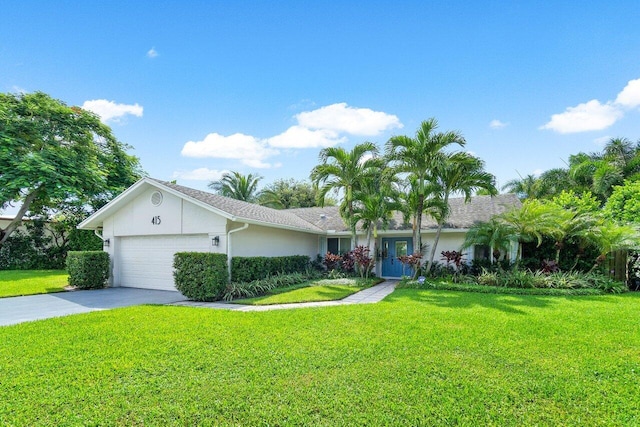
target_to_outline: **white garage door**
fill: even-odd
[[[173,257],[176,252],[192,251],[197,252],[208,252],[210,248],[208,234],[196,235],[146,236],[132,236],[120,238],[118,253],[120,286],[176,291],[173,278]]]

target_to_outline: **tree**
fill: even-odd
[[[259,204],[277,209],[301,208],[319,206],[318,197],[317,198],[318,189],[308,182],[291,179],[279,179],[264,188],[260,193],[258,200]],[[336,204],[335,200],[325,196],[323,205],[332,206]]]
[[[354,248],[356,244],[356,223],[354,219],[354,194],[361,190],[367,180],[374,176],[381,162],[377,155],[379,150],[371,141],[358,144],[350,151],[340,147],[331,147],[321,150],[319,156],[320,164],[313,168],[310,175],[312,181],[319,189],[317,197],[319,204],[323,207],[325,196],[331,191],[344,191],[344,196],[340,206],[340,215],[349,226],[352,236],[351,247]]]
[[[28,94],[0,94],[0,209],[14,203],[21,205],[13,221],[4,229],[0,229],[0,247],[19,226],[23,217],[28,213],[44,213],[64,203],[96,209],[138,180],[143,173],[137,158],[127,153],[129,146],[118,141],[112,134],[110,128],[101,122],[97,115],[77,107],[72,107],[41,92]]]
[[[463,136],[459,133],[454,131],[442,132],[436,132],[438,124],[434,117],[422,122],[414,138],[406,136],[394,136],[386,144],[386,156],[391,161],[396,173],[407,175],[407,179],[411,186],[410,193],[412,198],[411,205],[411,215],[414,219],[413,224],[413,240],[416,251],[422,251],[421,229],[422,221],[422,215],[428,205],[427,200],[434,190],[428,177],[439,167],[444,163],[447,156],[445,149],[453,145],[464,146],[466,142]]]
[[[208,184],[208,187],[212,189],[218,194],[227,197],[251,203],[255,202],[258,199],[259,193],[257,189],[258,183],[263,178],[259,175],[248,174],[246,176],[233,170],[232,172],[223,174],[221,179],[217,181],[213,181]]]
[[[491,264],[500,259],[501,254],[507,254],[511,246],[511,242],[514,237],[511,228],[498,218],[494,217],[487,222],[483,222],[474,224],[465,235],[465,239],[461,247],[463,250],[471,247],[475,245],[481,245],[489,247],[491,251]]]
[[[400,195],[396,187],[397,183],[396,177],[386,165],[380,165],[379,172],[370,178],[363,186],[362,190],[356,192],[355,196],[353,222],[361,222],[363,229],[367,231],[367,248],[371,247],[371,240],[372,236],[377,242],[377,233],[379,224],[383,229],[387,228],[394,211],[400,211],[402,207],[400,200]]]
[[[604,206],[603,211],[606,216],[611,219],[620,223],[640,223],[640,181],[636,182],[631,182],[627,181],[624,185],[614,187],[613,191]]]
[[[437,229],[425,272],[430,272],[433,261],[443,226],[449,215],[449,199],[451,194],[460,193],[464,196],[465,202],[469,202],[473,193],[479,189],[487,190],[492,196],[498,194],[495,184],[495,177],[484,170],[484,162],[478,158],[466,152],[458,152],[444,157],[442,162],[434,166],[430,178],[431,183],[437,187],[434,197],[441,200],[442,210],[433,215],[437,222]]]
[[[528,199],[537,198],[538,194],[539,180],[533,175],[528,175],[524,177],[520,177],[520,179],[514,179],[509,181],[502,186],[502,190],[505,190],[509,193],[514,193],[522,200]]]

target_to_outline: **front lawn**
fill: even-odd
[[[0,425],[505,425],[640,425],[640,352],[640,294],[569,297],[481,294],[449,291],[398,289],[381,303],[280,311],[246,312],[170,306],[142,306],[84,314],[0,328],[0,373]]]
[[[48,293],[64,291],[64,287],[68,285],[68,275],[66,271],[62,270],[0,270],[0,297],[6,297]]]
[[[310,302],[330,301],[343,299],[352,294],[360,291],[380,282],[381,280],[376,278],[368,279],[345,278],[343,279],[327,279],[317,280],[299,285],[286,288],[277,288],[272,290],[266,295],[258,297],[242,299],[232,301],[232,303],[254,305],[267,305]]]

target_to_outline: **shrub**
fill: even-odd
[[[66,260],[66,265],[69,276],[68,281],[70,285],[82,289],[97,289],[105,287],[109,276],[110,262],[108,253],[101,251],[69,251]]]
[[[174,275],[175,285],[178,290],[189,299],[200,301],[212,301],[220,298],[228,282],[227,259],[226,254],[222,254],[191,252],[179,252],[174,255]]]
[[[287,287],[299,284],[320,277],[319,273],[310,269],[303,273],[295,273],[283,275],[277,275],[270,277],[247,282],[234,282],[227,284],[222,294],[222,298],[226,301],[230,301],[234,299],[243,298],[250,298],[263,295],[274,289]]]
[[[306,271],[310,265],[310,260],[309,256],[293,255],[292,256],[270,257],[232,257],[232,282],[250,282],[256,280],[263,279],[278,274],[301,273]]]

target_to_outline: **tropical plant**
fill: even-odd
[[[538,197],[540,184],[538,178],[531,174],[524,177],[520,176],[520,179],[512,179],[504,184],[501,189],[510,193],[514,193],[522,200],[536,198]]]
[[[371,141],[355,145],[352,150],[348,151],[341,147],[329,147],[320,151],[319,158],[320,164],[313,168],[310,175],[312,182],[320,188],[317,195],[319,205],[324,207],[324,198],[331,191],[344,193],[343,199],[340,205],[340,215],[349,227],[352,235],[351,244],[352,249],[356,244],[356,222],[354,218],[354,206],[355,194],[363,188],[368,179],[372,178],[379,169],[382,160],[377,157],[378,149]]]
[[[414,138],[406,136],[393,136],[386,144],[386,155],[397,173],[406,175],[411,187],[410,193],[411,201],[411,210],[410,214],[413,218],[413,238],[414,246],[417,250],[422,251],[421,229],[423,212],[428,205],[427,199],[434,194],[434,190],[431,179],[435,170],[442,167],[449,155],[445,150],[454,145],[462,147],[466,144],[464,137],[458,132],[454,131],[442,132],[436,132],[438,125],[436,118],[431,118],[422,122],[416,133]]]
[[[209,182],[208,187],[214,190],[217,194],[234,199],[252,203],[257,200],[259,193],[257,189],[259,181],[263,178],[259,175],[255,175],[251,174],[245,175],[235,171],[224,173],[220,180]]]
[[[489,247],[491,252],[490,262],[499,261],[502,255],[506,256],[509,252],[511,245],[511,241],[516,238],[511,228],[497,217],[493,217],[488,222],[478,222],[471,227],[465,235],[465,239],[461,247],[463,250],[471,247],[475,245],[480,245]]]
[[[430,176],[431,182],[436,191],[433,197],[441,201],[442,209],[433,216],[437,223],[437,229],[425,272],[430,272],[443,226],[449,215],[449,196],[454,193],[461,193],[464,197],[465,202],[469,202],[473,193],[479,189],[484,189],[494,195],[498,193],[495,184],[495,177],[484,170],[484,162],[471,154],[463,152],[459,152],[443,157],[442,162],[434,166]]]
[[[606,260],[608,255],[617,250],[640,249],[640,233],[637,227],[630,225],[623,225],[617,224],[611,221],[601,221],[600,223],[583,231],[580,235],[599,248],[599,254],[591,270],[592,272]]]
[[[319,206],[334,206],[336,201],[326,196],[323,201],[319,204],[317,195],[318,189],[308,182],[304,181],[297,181],[293,179],[279,179],[263,188],[258,197],[259,204],[277,209],[301,208]]]

